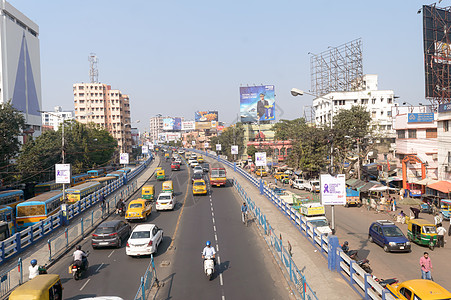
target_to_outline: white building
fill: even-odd
[[[437,123],[438,154],[438,159],[437,163],[438,167],[438,180],[451,180],[451,103],[447,103],[439,105]]]
[[[359,105],[365,106],[371,115],[372,122],[370,126],[377,132],[386,136],[394,138],[395,133],[392,127],[392,108],[395,104],[393,90],[378,90],[378,75],[363,75],[363,86],[361,90],[348,92],[332,92],[320,97],[313,99],[313,105],[315,112],[315,123],[318,125],[329,125],[333,116],[343,109],[351,109],[352,106]]]
[[[61,106],[55,106],[53,112],[46,112],[42,113],[42,125],[52,126],[55,131],[57,131],[59,127],[59,126],[63,121],[70,120],[74,119],[74,112],[72,111],[63,111]]]
[[[39,26],[33,22],[9,3],[4,0],[0,1],[0,38],[0,103],[4,103],[9,100],[15,108],[24,113],[26,127],[24,131],[25,134],[21,142],[25,142],[27,135],[39,136],[41,132],[41,115],[40,111],[42,106],[41,91],[40,55],[39,36]]]
[[[150,140],[153,142],[158,140],[159,138],[159,134],[163,133],[163,119],[169,117],[164,117],[160,114],[150,118],[150,132],[149,130]]]

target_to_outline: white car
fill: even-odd
[[[184,155],[185,151],[181,149],[182,150],[178,150],[178,154],[182,155],[183,153]]]
[[[317,180],[311,180],[313,181],[308,181],[305,186],[305,189],[309,191],[314,193],[316,192],[320,192],[320,182]]]
[[[303,179],[295,179],[293,183],[293,188],[296,188],[302,190],[306,189],[306,185],[307,181]]]
[[[178,156],[175,160],[175,162],[177,162],[181,164],[182,163],[182,159],[179,157]]]
[[[191,167],[193,168],[199,165],[200,164],[196,161],[198,160],[192,160],[192,162],[190,164]]]
[[[174,209],[176,200],[175,199],[173,196],[173,194],[169,192],[163,192],[161,193],[160,193],[156,201],[156,209],[157,211],[162,210],[172,210]]]
[[[203,167],[199,165],[198,165],[196,166],[195,166],[193,170],[194,174],[196,173],[200,173],[203,174],[204,170],[203,172]]]
[[[153,224],[142,224],[135,227],[132,232],[127,242],[126,247],[126,254],[130,256],[134,256],[149,255],[157,252],[157,249],[163,239],[163,230],[155,225]]]

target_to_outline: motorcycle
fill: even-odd
[[[125,209],[124,207],[120,207],[116,209],[116,214],[117,214],[122,217],[125,216]]]
[[[373,279],[380,284],[382,288],[386,288],[387,285],[390,285],[395,284],[399,282],[397,279],[397,278],[384,279],[380,279],[374,276],[373,275]],[[374,288],[373,289],[374,291]]]
[[[74,280],[78,280],[82,277],[83,273],[83,272],[87,271],[88,267],[89,267],[89,263],[86,256],[82,261],[75,261],[70,267],[70,273],[72,273]],[[87,257],[89,254],[89,250],[86,254]]]
[[[214,272],[214,262],[213,257],[209,256],[206,256],[204,260],[204,272],[210,281],[211,280],[212,280]]]
[[[373,270],[372,270],[370,266],[369,261],[368,259],[362,259],[355,262],[367,273],[371,274]]]
[[[43,265],[43,266],[41,265],[38,267],[39,275],[43,274],[47,274],[47,264]]]

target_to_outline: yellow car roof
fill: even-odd
[[[206,180],[200,179],[196,180],[194,180],[193,184],[197,182],[201,182],[205,184],[206,184],[205,181]]]
[[[397,286],[400,288],[405,287],[412,291],[419,297],[423,300],[434,299],[444,299],[451,298],[451,293],[444,288],[438,284],[430,280],[420,279],[416,279],[414,280],[409,280],[402,283]]]

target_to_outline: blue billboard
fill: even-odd
[[[408,113],[408,123],[427,123],[434,122],[434,113]]]
[[[274,85],[266,85],[263,86],[240,87],[240,108],[241,122],[246,123],[250,123],[262,121],[266,121],[275,120],[275,92]]]

